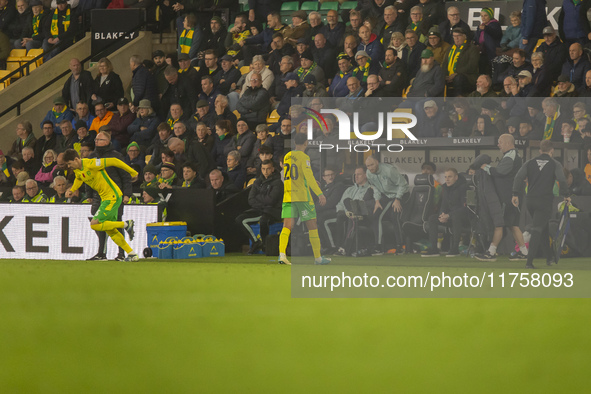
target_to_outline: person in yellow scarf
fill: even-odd
[[[30,49],[41,48],[47,27],[48,23],[50,20],[50,12],[45,10],[41,1],[42,0],[31,0],[29,4],[32,11],[31,24],[26,26],[23,30],[23,33],[20,39],[15,42],[15,48],[25,48],[28,52]]]
[[[74,42],[75,35],[78,30],[78,18],[72,16],[70,5],[68,5],[66,0],[56,0],[57,7],[52,13],[51,18],[51,22],[49,26],[49,30],[45,32],[45,38],[42,45],[44,52],[48,52],[44,58],[44,62],[55,56],[66,48],[68,44],[65,44],[60,47],[49,52],[52,47],[62,42]]]
[[[478,48],[471,43],[467,38],[467,33],[461,28],[454,28],[452,34],[454,44],[449,48],[444,57],[443,63],[443,67],[449,89],[447,95],[464,96],[468,95],[474,88],[478,75],[478,67],[480,56]]]
[[[196,59],[203,37],[199,29],[196,29],[197,23],[197,17],[193,14],[189,14],[185,16],[183,24],[183,30],[179,38],[179,46],[177,51],[178,55],[183,54],[188,54],[190,59]]]

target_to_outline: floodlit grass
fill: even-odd
[[[223,258],[167,262],[143,260],[138,263],[0,260],[0,392],[5,393],[250,393],[415,392],[419,393],[584,392],[589,388],[590,301],[586,299],[291,299],[290,267],[277,265],[274,258],[233,256]],[[394,260],[403,268],[416,266],[461,268],[475,264],[468,259],[422,259],[415,257]],[[589,272],[584,260],[562,260],[558,268]],[[365,261],[335,258],[335,264],[358,265]],[[521,267],[521,263],[497,262],[499,268]]]

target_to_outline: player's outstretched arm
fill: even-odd
[[[124,170],[130,174],[132,178],[134,178],[138,176],[138,172],[136,171],[132,168],[122,161],[116,158],[103,158],[105,167],[116,167]]]

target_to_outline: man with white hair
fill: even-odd
[[[447,9],[447,20],[438,25],[438,28],[441,35],[442,39],[450,44],[453,44],[453,40],[452,33],[453,29],[458,28],[462,28],[468,35],[467,39],[471,42],[473,35],[469,25],[465,22],[461,20],[460,11],[458,7],[452,6]]]
[[[408,97],[442,97],[444,92],[445,84],[445,74],[434,58],[433,53],[430,49],[424,49],[421,54],[421,66],[407,94]]]
[[[23,202],[29,202],[42,203],[47,201],[47,198],[44,193],[40,190],[36,181],[32,179],[28,179],[25,185],[25,189],[26,193],[22,201]]]

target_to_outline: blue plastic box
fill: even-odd
[[[158,222],[156,223],[150,223],[146,225],[147,235],[147,244],[152,250],[152,256],[159,256],[159,243],[171,237],[181,239],[186,236],[187,228],[187,222]]]

